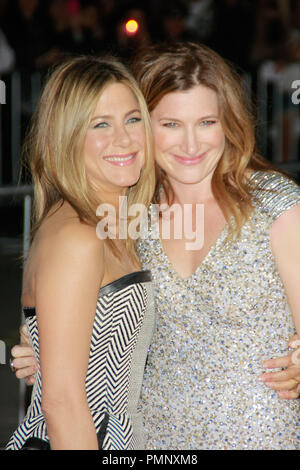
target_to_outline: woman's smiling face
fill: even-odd
[[[129,87],[121,83],[112,83],[105,88],[98,101],[85,139],[84,150],[85,165],[88,178],[96,191],[107,192],[123,192],[138,181],[145,157],[145,133],[138,101]]]
[[[225,143],[225,137],[220,120],[217,94],[211,89],[202,85],[198,85],[186,91],[176,91],[165,95],[151,113],[151,117],[155,143],[155,156],[157,164],[165,171],[171,183],[175,181],[188,184],[196,184],[211,177],[224,151]]]

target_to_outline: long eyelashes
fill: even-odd
[[[93,129],[102,128],[106,128],[110,126],[111,124],[107,122],[99,122],[93,126]],[[125,124],[132,124],[137,123],[142,121],[143,120],[139,117],[132,117],[128,119]]]
[[[176,122],[165,122],[167,123],[162,123],[163,127],[170,128],[175,128],[180,127],[180,124]],[[217,121],[215,120],[203,120],[205,121],[201,121],[199,125],[205,127],[207,127],[217,123]]]

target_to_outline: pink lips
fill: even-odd
[[[174,159],[180,163],[181,164],[187,166],[189,166],[197,164],[202,161],[205,157],[206,156],[206,152],[202,154],[194,157],[183,157],[176,155],[172,155]]]
[[[125,154],[111,155],[104,157],[104,160],[113,165],[122,167],[132,165],[135,161],[137,156],[137,152],[133,152],[131,153]]]

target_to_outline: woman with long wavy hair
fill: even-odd
[[[288,340],[296,331],[300,334],[300,188],[259,155],[255,147],[254,122],[240,79],[218,54],[205,46],[190,43],[186,44],[154,45],[137,58],[133,71],[144,95],[150,112],[155,143],[157,179],[153,203],[173,205],[174,210],[161,213],[153,219],[152,234],[160,234],[141,241],[138,252],[142,265],[152,272],[158,320],[143,384],[143,393],[147,447],[151,449],[295,449],[300,447],[299,401],[283,401],[258,378],[265,379],[262,361],[286,352]],[[299,377],[290,381],[289,389],[299,382]]]

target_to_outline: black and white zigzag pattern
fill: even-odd
[[[116,291],[103,295],[99,295],[92,334],[88,369],[86,379],[86,390],[89,406],[94,420],[96,431],[100,430],[105,412],[109,414],[109,419],[103,444],[103,449],[135,449],[135,443],[131,420],[127,413],[129,384],[132,357],[145,314],[147,302],[147,291],[142,283],[134,283]],[[41,409],[41,398],[42,390],[40,369],[37,374],[31,402],[24,420],[15,432],[7,445],[7,449],[20,449],[29,437],[38,437],[44,440],[48,440],[45,422]],[[39,359],[39,343],[36,316],[32,316],[27,319],[27,324],[30,332],[32,344],[36,353],[37,359]]]

